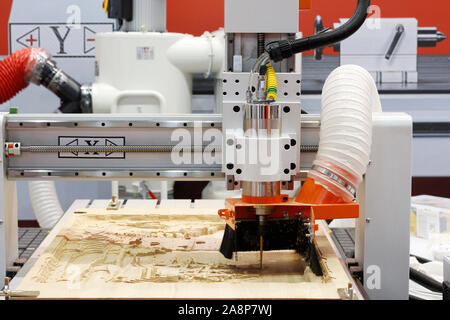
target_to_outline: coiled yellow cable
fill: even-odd
[[[266,85],[267,99],[271,101],[276,101],[277,99],[277,94],[278,90],[277,89],[277,81],[275,72],[273,67],[270,62],[267,66],[266,77]]]
[[[103,3],[103,6],[105,13],[108,13],[108,10],[109,0],[105,0]]]

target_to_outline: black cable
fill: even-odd
[[[56,66],[57,65],[50,60],[46,60],[41,64],[40,83],[42,85],[59,97],[61,101],[61,105],[59,109],[60,113],[82,113],[80,102],[81,102],[81,86],[78,82]]]
[[[422,264],[432,262],[431,260],[421,257],[416,255],[410,254],[410,257],[412,257],[416,258],[418,262]]]
[[[412,301],[424,301],[425,299],[415,296],[410,294],[409,296],[409,300]]]
[[[410,279],[415,282],[424,287],[434,292],[443,293],[443,288],[444,290],[443,284],[428,276],[427,275],[412,268],[410,268]]]
[[[45,59],[40,59],[37,64],[33,76],[34,82],[45,87],[56,95],[61,100],[61,105],[58,111],[62,113],[83,113],[81,108],[82,90],[82,86],[74,79],[66,73],[57,67],[56,63],[49,57],[45,57]]]
[[[290,57],[296,54],[310,50],[313,50],[317,48],[326,47],[340,42],[354,34],[363,24],[367,17],[370,4],[370,0],[358,0],[357,7],[351,19],[346,23],[333,31],[321,33],[310,37],[294,40],[284,40],[272,42],[266,45],[266,50],[269,54],[272,61],[277,62]]]

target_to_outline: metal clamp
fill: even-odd
[[[318,16],[316,16],[314,24],[314,34],[316,35],[321,34],[327,32],[331,30],[330,28],[326,28],[324,27],[322,18],[319,14]],[[323,53],[324,47],[319,47],[321,48],[316,48],[314,51],[314,56],[315,60],[322,60]]]
[[[3,288],[0,292],[0,297],[5,297],[6,300],[10,300],[12,298],[36,298],[40,295],[40,291],[14,291],[10,290],[10,278],[6,277],[5,280],[5,284]]]
[[[356,189],[352,186],[346,181],[341,178],[334,173],[322,167],[315,165],[311,169],[314,170],[323,174],[337,182],[337,183],[341,185],[348,191],[356,198]]]
[[[348,285],[348,286],[345,291],[346,292],[346,296],[348,300],[353,300],[354,298],[354,291],[353,286],[350,282]]]
[[[233,212],[228,209],[221,209],[217,211],[219,212],[218,213],[219,217],[226,220],[230,219],[234,219],[234,212]]]
[[[11,157],[16,156],[20,156],[21,154],[21,143],[17,142],[6,142],[5,145],[5,153],[9,156]]]
[[[119,210],[121,208],[122,202],[123,201],[118,200],[116,196],[113,196],[111,201],[108,204],[107,210],[109,211],[114,210]]]
[[[215,58],[214,50],[213,37],[211,33],[207,32],[205,32],[203,36],[209,41],[210,46],[210,50],[211,50],[209,55],[210,59],[209,68],[208,66],[208,71],[204,74],[204,78],[207,79],[209,78],[213,70],[214,62],[214,56]]]

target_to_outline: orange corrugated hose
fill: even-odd
[[[22,90],[28,86],[29,82],[26,78],[32,69],[33,57],[34,53],[38,52],[42,49],[30,48],[26,48],[14,53],[0,62],[0,104],[7,102]]]

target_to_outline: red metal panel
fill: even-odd
[[[307,10],[312,9],[312,0],[300,0],[300,10]]]
[[[13,0],[2,0],[0,3],[0,55],[7,55],[8,53],[8,22]]]
[[[213,31],[223,26],[224,17],[224,0],[194,0],[190,1],[168,0],[168,29],[173,32],[185,32],[200,35],[204,30]],[[379,6],[382,17],[398,18],[401,17],[416,17],[419,21],[419,26],[436,26],[441,31],[450,36],[450,21],[448,18],[450,14],[450,1],[446,0],[433,0],[425,9],[422,0],[401,1],[383,0],[373,0],[371,4]],[[356,0],[314,0],[312,3],[312,10],[300,11],[300,30],[307,36],[313,34],[313,26],[315,17],[320,14],[323,18],[324,22],[327,27],[331,27],[340,18],[351,17],[356,6]],[[419,48],[419,54],[450,54],[450,39],[438,44],[437,48]],[[327,49],[326,54],[334,54],[332,49]]]
[[[199,35],[205,30],[212,31],[224,26],[224,0],[193,0],[189,1],[167,0],[168,10],[168,31],[188,33]],[[372,4],[380,6],[382,17],[417,17],[420,26],[437,26],[440,31],[450,36],[450,23],[448,17],[450,13],[450,0],[434,0],[425,9],[422,0],[407,1],[373,0]],[[314,0],[311,10],[300,12],[300,27],[306,36],[313,34],[313,25],[315,16],[319,14],[323,17],[326,26],[330,26],[341,17],[348,17],[352,14],[355,7],[356,1],[344,0]],[[8,51],[8,23],[12,0],[1,0],[0,5],[0,55],[6,55]],[[423,48],[419,49],[419,54],[450,54],[450,39],[438,44],[438,48]],[[328,48],[325,53],[333,53]],[[97,0],[100,6],[102,0]],[[92,1],[95,6],[96,1]]]

